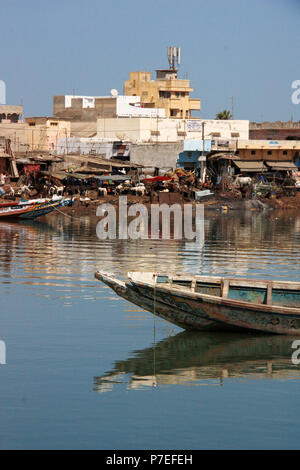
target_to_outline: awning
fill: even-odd
[[[263,172],[267,171],[267,168],[262,161],[234,161],[234,164],[239,168],[241,172]]]
[[[156,177],[152,177],[141,179],[143,182],[150,183],[158,182],[167,181],[171,180],[171,177],[165,176],[154,176]]]
[[[220,160],[240,160],[240,157],[236,155],[231,154],[217,153],[208,157],[209,160],[217,159]]]
[[[291,161],[267,161],[266,164],[273,170],[277,171],[281,171],[298,170],[297,166]]]
[[[114,175],[100,175],[94,176],[95,179],[103,181],[110,181],[108,180],[115,181],[122,181],[131,180],[132,177],[129,175],[118,175],[112,174]]]
[[[93,175],[92,173],[87,175],[76,173],[70,173],[57,171],[54,173],[52,173],[48,171],[42,171],[41,174],[51,177],[52,177],[61,181],[62,181],[68,178],[71,178],[79,180],[83,180],[94,179],[106,181],[108,180],[117,181],[121,181],[130,180],[132,176],[128,175],[122,175],[118,174],[108,175],[107,174],[103,175]]]

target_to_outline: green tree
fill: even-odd
[[[217,113],[216,118],[216,119],[221,120],[227,120],[232,119],[232,115],[230,111],[228,110],[224,110]]]

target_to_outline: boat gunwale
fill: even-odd
[[[221,285],[222,281],[230,281],[230,286],[237,287],[255,287],[264,289],[271,284],[273,289],[300,290],[300,282],[292,281],[280,281],[269,279],[262,279],[234,278],[223,276],[191,275],[187,273],[187,275],[182,275],[159,272],[148,272],[147,274],[151,274],[154,276],[159,276],[166,277],[173,281],[183,281],[192,282],[193,280],[206,282]],[[132,274],[145,274],[147,273],[141,272],[128,272],[128,278]],[[156,283],[159,284],[164,284],[162,283]]]
[[[220,296],[213,296],[213,295],[190,291],[192,290],[183,286],[166,286],[165,284],[149,283],[142,281],[133,280],[130,278],[128,273],[129,282],[133,285],[144,287],[150,287],[154,292],[154,286],[156,291],[158,290],[173,294],[177,296],[186,296],[194,300],[201,299],[210,303],[211,303],[238,308],[245,308],[266,313],[271,313],[281,315],[300,316],[300,307],[288,307],[276,305],[261,304],[225,298]]]
[[[53,200],[51,199],[47,199],[43,202],[35,202],[38,200],[28,201],[21,204],[17,204],[13,206],[8,205],[4,208],[12,207],[12,210],[6,210],[2,211],[0,206],[0,219],[2,218],[4,219],[17,217],[18,218],[22,216],[30,213],[34,214],[44,210],[50,209],[54,209],[61,204],[62,199]],[[36,217],[40,216],[37,213]]]

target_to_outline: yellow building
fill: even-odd
[[[145,72],[139,71],[135,72],[131,72],[129,80],[124,82],[124,95],[135,96],[140,96],[141,105],[145,108],[161,108],[165,109],[165,114],[167,118],[172,118],[189,119],[193,110],[200,110],[200,99],[191,99],[189,95],[194,90],[190,86],[189,80],[185,79],[177,79],[177,69],[168,69],[166,70],[156,70],[156,80],[151,80],[151,72]]]
[[[300,141],[286,140],[253,140],[238,140],[237,145],[237,154],[241,160],[250,161],[287,161],[294,161],[300,157]]]
[[[27,149],[31,151],[42,151],[47,152],[52,151],[56,151],[58,140],[63,137],[67,139],[70,135],[70,122],[54,117],[25,117],[26,122],[25,133]]]

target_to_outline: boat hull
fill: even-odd
[[[211,318],[199,311],[195,312],[188,310],[183,310],[172,302],[161,301],[159,296],[155,297],[148,294],[144,294],[129,282],[124,282],[117,279],[111,274],[100,272],[96,272],[94,277],[103,282],[111,288],[121,297],[140,307],[156,316],[184,329],[190,331],[236,331],[241,329],[237,327],[225,324],[217,320]]]
[[[23,203],[17,204],[7,205],[0,206],[0,220],[5,220],[30,219],[34,219],[48,214],[57,208],[62,204],[60,200],[51,201],[53,200],[47,200],[44,202],[39,203],[37,202],[30,203],[30,202],[22,204]]]
[[[282,314],[274,312],[266,311],[262,307],[241,305],[228,301],[228,303],[223,302],[220,304],[218,300],[206,300],[202,298],[192,298],[180,293],[173,293],[160,291],[160,289],[156,289],[155,296],[158,301],[162,302],[170,308],[176,308],[177,316],[184,315],[184,319],[181,323],[182,328],[191,323],[197,326],[197,322],[193,321],[194,318],[204,318],[223,326],[223,329],[237,329],[262,331],[270,333],[287,334],[295,335],[300,333],[300,316],[295,318],[295,315]],[[147,288],[139,286],[138,290],[141,295],[146,295],[154,297],[154,291],[150,292]]]
[[[98,272],[95,276],[114,289],[117,294],[170,322],[187,330],[241,330],[281,334],[300,335],[300,308],[293,306],[297,303],[298,287],[297,283],[287,283],[286,294],[282,294],[283,302],[291,303],[292,307],[245,301],[240,299],[223,297],[214,295],[203,294],[181,286],[175,288],[169,284],[161,284],[147,280],[138,280],[138,276],[131,276],[138,273],[129,273],[129,280],[125,282],[116,280],[113,276]],[[245,297],[246,293],[251,290],[252,286],[249,280],[250,286],[246,286],[245,291],[241,290],[241,298]],[[263,281],[258,281],[255,290],[262,288]],[[275,289],[275,296],[278,297],[280,289]],[[267,288],[267,298],[269,297]]]

